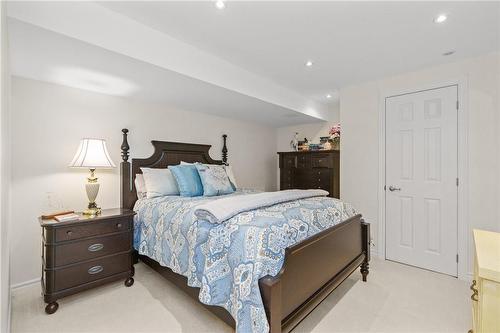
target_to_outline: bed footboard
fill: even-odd
[[[270,327],[270,333],[289,332],[342,282],[360,266],[364,282],[368,274],[368,263],[370,259],[369,246],[369,225],[363,222],[361,215],[357,215],[304,241],[286,249],[284,266],[276,277],[267,276],[260,279],[259,284]]]

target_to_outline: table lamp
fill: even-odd
[[[99,190],[99,184],[95,175],[96,168],[114,168],[115,166],[108,153],[105,140],[101,139],[84,138],[80,142],[78,150],[69,166],[73,168],[86,168],[90,169],[90,177],[87,178],[86,191],[89,200],[88,209],[83,212],[86,215],[96,215],[100,214],[101,210],[97,205],[95,201]]]

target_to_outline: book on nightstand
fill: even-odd
[[[54,219],[59,222],[64,222],[74,220],[78,220],[80,217],[80,215],[74,213],[71,213],[67,214],[54,216]]]

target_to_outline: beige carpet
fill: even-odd
[[[371,263],[371,269],[367,284],[361,282],[359,272],[347,280],[305,319],[293,332],[467,332],[471,325],[470,294],[467,283],[447,276],[391,262],[373,259]],[[144,264],[138,264],[136,268],[135,285],[126,289],[121,281],[93,290],[61,299],[59,310],[53,315],[46,315],[38,284],[14,290],[12,302],[12,332],[217,332],[232,332],[232,329],[184,294]]]

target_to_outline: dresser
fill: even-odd
[[[472,306],[473,328],[468,332],[481,333],[485,333],[500,332],[500,233],[478,230],[474,230],[475,255],[474,268],[474,277],[470,288],[472,292],[471,299]]]
[[[329,192],[331,197],[340,198],[339,176],[340,166],[340,151],[336,150],[329,150],[327,151],[309,151],[287,152],[278,152],[279,157],[280,179],[280,190],[293,189],[323,189]]]
[[[42,230],[42,289],[44,300],[47,304],[45,310],[48,315],[57,311],[59,305],[55,300],[119,279],[125,279],[125,284],[128,288],[134,283],[133,276],[132,252],[133,246],[133,211],[122,209],[106,209],[99,216],[91,217],[80,215],[80,219],[66,222],[58,222],[52,219],[46,220],[39,219]]]

